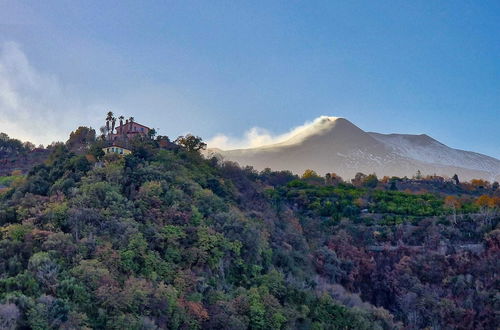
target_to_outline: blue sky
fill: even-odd
[[[192,132],[208,140],[219,133],[239,141],[251,127],[263,127],[271,135],[280,135],[321,115],[345,117],[364,130],[386,133],[425,133],[452,147],[482,152],[500,159],[500,1],[494,1],[127,1],[0,1],[0,129],[15,137],[47,143],[55,139],[64,140],[77,125],[100,126],[106,110],[134,117],[138,121],[159,129],[159,134],[173,136]]]

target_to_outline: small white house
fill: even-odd
[[[102,149],[105,154],[115,153],[116,154],[123,155],[127,155],[132,153],[132,151],[123,147],[117,146],[111,146],[103,148]]]

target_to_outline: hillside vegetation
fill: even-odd
[[[300,178],[288,172],[256,171],[212,158],[207,160],[187,144],[165,150],[150,136],[131,143],[132,154],[124,157],[101,154],[99,138],[87,141],[75,148],[74,143],[53,145],[47,161],[35,166],[24,176],[18,173],[6,180],[0,196],[0,328],[11,329],[372,329],[423,328],[446,329],[494,329],[499,323],[498,271],[500,266],[499,194],[498,185],[487,184],[445,188],[454,192],[400,192],[395,179],[385,183],[371,176],[353,184],[318,177],[312,172]]]

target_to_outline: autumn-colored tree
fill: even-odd
[[[476,189],[488,189],[490,188],[490,184],[487,180],[479,179],[472,179],[470,182],[472,186]]]
[[[311,169],[306,169],[308,170],[305,170],[301,177],[303,179],[316,178],[320,176],[315,172],[315,171]]]
[[[320,185],[325,183],[325,179],[318,175],[315,171],[311,169],[307,169],[303,174],[301,178],[308,183],[312,184],[316,184]]]
[[[450,208],[459,209],[461,206],[460,200],[455,196],[451,195],[447,196],[446,196],[444,200],[444,204],[445,206]]]
[[[475,204],[481,207],[483,207],[494,208],[496,205],[495,200],[496,199],[487,195],[482,195],[476,199]]]

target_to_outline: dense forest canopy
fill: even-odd
[[[500,268],[499,185],[480,180],[464,183],[427,178],[380,178],[359,173],[350,183],[332,173],[320,178],[312,169],[300,177],[289,172],[257,171],[213,158],[207,160],[199,153],[205,146],[199,137],[188,135],[170,143],[167,137],[143,136],[130,141],[131,155],[123,156],[102,153],[103,140],[91,128],[79,127],[65,144],[53,144],[46,159],[25,173],[19,171],[0,178],[0,327],[7,329],[340,329],[448,328],[461,329],[494,329],[499,323],[498,272]],[[0,152],[21,154],[31,148],[1,135]]]

